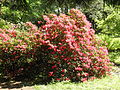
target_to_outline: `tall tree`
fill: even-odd
[[[6,5],[12,9],[15,10],[29,10],[30,7],[27,1],[29,0],[1,0],[3,5],[5,5],[6,7]]]
[[[1,15],[1,11],[2,5],[5,1],[6,0],[0,0],[0,13]]]
[[[57,8],[58,10],[58,14],[59,12],[66,13],[67,13],[70,8],[75,8],[84,6],[84,7],[89,5],[92,1],[95,1],[93,0],[44,0],[46,7],[47,8],[53,7],[53,6]]]
[[[106,4],[113,5],[113,6],[118,5],[120,5],[120,0],[103,0]]]

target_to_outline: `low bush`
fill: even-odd
[[[21,70],[24,65],[21,65],[26,62],[31,62],[29,61],[34,59],[31,59],[34,54],[34,49],[37,45],[38,42],[37,35],[40,35],[39,31],[38,31],[36,26],[31,23],[27,22],[29,23],[25,23],[23,27],[24,27],[24,29],[26,28],[26,30],[23,30],[20,31],[21,27],[14,25],[10,27],[12,28],[6,29],[0,29],[0,62],[2,66],[3,70],[6,74],[11,72],[15,72],[12,74],[17,74],[18,72],[16,70],[20,71]],[[11,67],[12,69],[9,68]],[[18,70],[19,68],[20,70]],[[40,43],[39,44],[40,46]],[[9,69],[11,70],[8,70]]]
[[[110,61],[114,63],[115,65],[119,66],[120,64],[120,52],[116,50],[117,51],[111,52],[109,52]]]
[[[43,38],[48,44],[46,45],[50,46],[47,50],[49,49],[51,51],[49,55],[52,59],[48,59],[49,64],[53,64],[52,69],[53,70],[49,72],[49,77],[51,77],[58,81],[61,80],[83,81],[85,81],[91,78],[92,79],[98,77],[100,77],[106,75],[107,71],[109,71],[110,67],[109,68],[110,61],[109,63],[108,53],[106,47],[102,46],[102,41],[98,41],[95,36],[94,34],[94,30],[91,28],[91,24],[87,20],[84,14],[77,10],[71,9],[69,15],[70,16],[62,14],[59,16],[52,14],[45,16],[43,16],[43,17],[46,22],[46,24],[42,26],[41,25],[41,30],[45,30],[44,33],[45,31]]]
[[[5,28],[9,28],[10,26],[8,22],[1,18],[0,19],[0,28],[4,29]]]
[[[112,11],[114,12],[109,15],[103,20],[96,20],[97,26],[98,29],[103,30],[100,32],[108,35],[111,35],[117,37],[115,36],[119,37],[120,33],[119,29],[120,31],[120,21],[119,23],[120,18],[120,14],[119,10],[117,11]]]
[[[27,69],[28,71],[32,63],[37,62],[36,64],[40,65],[41,73],[41,77],[49,79],[53,79],[57,81],[67,80],[76,81],[86,81],[89,79],[93,79],[101,77],[107,75],[111,68],[107,50],[105,46],[103,46],[102,41],[98,41],[95,36],[94,32],[95,32],[91,27],[91,25],[89,21],[87,21],[86,16],[81,12],[79,10],[71,9],[69,13],[69,15],[62,14],[58,16],[54,14],[44,15],[43,17],[44,21],[38,21],[38,23],[42,25],[40,26],[39,30],[36,26],[29,22],[26,23],[25,29],[21,33],[18,28],[14,28],[14,30],[6,29],[0,29],[0,57],[1,55],[0,60],[4,68],[4,71],[8,69],[7,66],[11,65],[12,66],[18,67],[17,71],[16,68],[12,68],[13,72],[13,74],[21,74],[24,68],[23,69],[24,64],[22,63],[26,62],[29,63],[29,68]]]
[[[120,49],[120,38],[119,37],[117,38],[112,37],[104,34],[101,34],[97,36],[101,38],[98,39],[103,39],[101,40],[107,43],[106,46],[107,47],[109,51],[113,51],[118,50]]]

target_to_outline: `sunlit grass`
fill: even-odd
[[[38,85],[34,86],[35,90],[120,90],[120,75],[115,75],[111,76],[108,76],[104,78],[100,79],[97,79],[95,80],[82,83],[78,83],[64,82],[53,83],[46,85]]]

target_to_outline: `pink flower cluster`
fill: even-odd
[[[24,24],[24,27],[28,29],[25,31],[21,31],[17,29],[21,29],[17,27],[13,29],[0,29],[0,63],[2,63],[4,67],[3,67],[5,71],[5,73],[10,74],[8,73],[12,73],[13,75],[13,71],[9,71],[7,67],[5,67],[13,64],[11,63],[18,62],[18,64],[22,64],[22,62],[28,62],[26,61],[29,57],[30,58],[34,57],[36,48],[37,48],[39,44],[40,47],[42,41],[41,37],[41,33],[40,32],[37,28],[38,27],[29,22],[28,22]],[[14,70],[14,75],[20,74],[23,69],[18,69],[19,70]],[[18,68],[14,68],[16,69]]]
[[[97,40],[94,33],[96,32],[91,28],[91,23],[87,20],[85,15],[81,12],[79,10],[71,9],[69,13],[69,15],[62,14],[58,16],[54,14],[46,15],[43,16],[43,17],[46,22],[46,24],[40,27],[41,33],[43,29],[44,31],[43,39],[49,43],[46,44],[50,47],[47,49],[51,50],[51,51],[49,56],[53,59],[48,60],[48,62],[54,65],[50,67],[53,69],[51,70],[48,76],[54,78],[56,79],[54,80],[66,80],[66,78],[70,80],[77,81],[85,81],[94,77],[100,77],[106,75],[110,70],[109,64],[110,65],[108,54],[106,47],[102,46],[100,42],[98,41]]]
[[[25,24],[27,28],[27,30],[22,32],[15,30],[4,30],[0,29],[0,43],[3,42],[0,46],[2,58],[0,56],[1,62],[5,62],[10,61],[10,62],[21,59],[22,58],[26,60],[25,58],[31,58],[35,59],[39,57],[42,58],[38,55],[42,55],[40,53],[44,56],[48,64],[47,65],[49,66],[44,66],[51,70],[47,72],[47,77],[52,78],[59,81],[63,80],[82,81],[86,81],[89,79],[94,79],[103,76],[107,75],[110,70],[111,70],[110,63],[107,50],[105,46],[102,46],[101,42],[97,40],[95,36],[95,32],[91,27],[91,23],[87,20],[85,15],[81,12],[80,11],[75,9],[71,9],[69,13],[69,15],[61,14],[58,16],[54,14],[45,15],[44,14],[43,19],[47,22],[38,29],[35,25],[33,25],[30,21]],[[39,25],[43,21],[38,21]]]

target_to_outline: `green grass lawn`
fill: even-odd
[[[34,88],[36,90],[120,90],[120,67],[116,66],[114,66],[113,69],[112,73],[113,72],[111,76],[108,76],[101,79],[95,79],[95,80],[82,83],[73,83],[66,81],[68,82],[62,81],[64,82],[51,83],[47,85],[35,85]],[[110,55],[111,61],[116,63],[119,64],[120,64],[120,52],[111,52]]]
[[[38,85],[34,86],[35,90],[120,90],[120,75],[111,75],[113,76],[109,76],[101,79],[97,79],[93,81],[90,81],[82,83],[78,83],[64,82],[53,83],[46,85]]]

